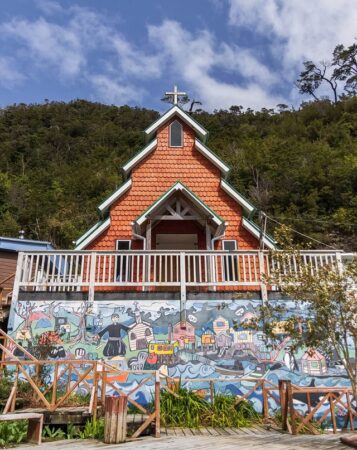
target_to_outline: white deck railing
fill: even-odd
[[[167,290],[180,288],[182,296],[187,289],[211,288],[219,290],[228,288],[232,290],[248,287],[260,288],[263,274],[267,275],[278,267],[283,275],[291,271],[298,271],[302,264],[308,264],[313,273],[317,273],[322,266],[329,265],[341,271],[346,253],[335,251],[302,251],[298,261],[296,256],[290,256],[282,263],[267,252],[253,251],[131,251],[106,252],[70,251],[19,252],[14,289],[15,299],[19,290],[32,291],[89,291],[89,297],[93,299],[95,290],[161,290],[164,286]]]

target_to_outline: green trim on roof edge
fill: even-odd
[[[204,142],[206,141],[209,135],[209,131],[188,113],[187,111],[183,110],[183,108],[177,105],[174,105],[170,108],[156,120],[149,125],[149,126],[145,128],[144,133],[146,133],[148,129],[152,126],[166,114],[170,111],[176,107],[180,110],[185,114],[194,122],[201,128],[206,132],[206,136],[204,136]],[[148,137],[147,133],[146,136]]]
[[[105,218],[104,218],[100,220],[88,230],[78,239],[75,241],[75,245],[77,246],[79,245],[88,237],[94,232],[104,223],[107,218],[106,216]]]
[[[216,213],[202,200],[192,191],[183,183],[179,180],[177,180],[172,186],[163,193],[141,214],[133,221],[137,221],[140,219],[152,208],[157,204],[161,202],[160,201],[169,191],[173,190],[175,186],[179,184],[183,186],[184,190],[185,189],[195,198],[208,210],[212,213],[212,215],[219,219],[222,223],[226,221],[223,219]]]
[[[236,189],[225,179],[224,178],[225,183],[238,195],[242,197],[252,208],[252,212],[249,215],[250,218],[251,216],[257,209],[251,202]]]
[[[245,217],[245,220],[254,228],[260,233],[261,231],[261,227],[259,227],[256,223],[249,219],[250,218]],[[266,233],[265,232],[264,237],[267,239],[275,246],[276,246],[277,242],[275,241],[273,237]]]

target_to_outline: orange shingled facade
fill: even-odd
[[[243,250],[255,249],[259,247],[258,240],[242,227],[243,208],[221,188],[220,183],[222,175],[217,167],[195,148],[195,131],[185,123],[181,122],[183,126],[183,146],[179,148],[169,146],[169,127],[171,122],[178,118],[172,118],[157,130],[157,147],[131,170],[132,187],[110,206],[110,226],[85,248],[89,250],[115,250],[117,240],[124,239],[132,240],[131,249],[142,249],[143,241],[132,239],[132,222],[136,219],[163,194],[178,181],[184,184],[210,208],[227,223],[224,239],[236,239],[238,249]],[[195,223],[189,224],[177,221],[173,222],[162,222],[157,226],[161,233],[191,233],[195,227]],[[202,230],[197,227],[198,243],[199,249],[206,249],[206,242]],[[221,241],[217,240],[215,244],[215,249],[221,249]],[[154,230],[151,249],[155,249],[155,232]]]

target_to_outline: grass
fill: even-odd
[[[235,396],[223,394],[216,394],[212,404],[194,392],[180,387],[173,393],[165,391],[161,393],[161,416],[163,424],[167,426],[175,426],[193,428],[197,428],[201,426],[222,427],[246,427],[255,422],[259,421],[260,417],[251,404],[247,401],[242,401],[237,405]]]

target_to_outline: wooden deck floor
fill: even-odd
[[[140,448],[140,450],[204,450],[208,449],[223,450],[235,450],[239,449],[250,450],[258,450],[262,448],[266,450],[330,450],[334,449],[339,450],[347,450],[349,448],[340,443],[338,435],[326,435],[316,436],[304,435],[298,436],[284,435],[276,433],[262,434],[208,435],[200,435],[164,436],[159,439],[148,437],[118,445],[109,445],[92,440],[68,440],[52,442],[43,444],[47,450],[102,450],[107,449],[132,450]],[[27,444],[16,447],[20,450],[38,450],[40,447]]]

